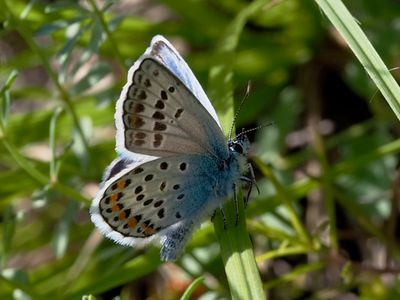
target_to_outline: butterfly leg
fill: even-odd
[[[255,176],[254,170],[251,164],[251,163],[248,164],[249,168],[250,176],[251,176],[250,178],[252,182],[255,186],[258,192],[259,195],[260,193],[260,191],[256,181]]]
[[[188,221],[186,222],[182,222],[176,225],[166,233],[164,237],[161,240],[162,247],[161,248],[161,260],[166,261],[174,261],[180,256],[187,241],[191,236],[192,231],[194,226],[193,221]]]
[[[216,210],[214,210],[211,216],[211,221],[213,221],[215,217],[216,213]]]
[[[225,213],[223,209],[223,207],[224,206],[220,205],[220,209],[223,220],[223,226],[225,231],[227,228],[227,221]]]
[[[236,184],[234,184],[233,187],[233,197],[235,205],[235,215],[236,215],[235,220],[235,224],[237,227],[239,220],[239,206],[237,197],[236,188]]]
[[[255,176],[253,168],[251,164],[249,162],[248,167],[250,173],[250,177],[245,176],[241,176],[240,179],[241,180],[247,183],[249,183],[249,188],[244,203],[244,204],[246,208],[249,200],[253,185],[254,184],[258,192],[259,195],[260,193],[260,191],[258,186],[255,180]]]

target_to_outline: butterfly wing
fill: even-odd
[[[158,35],[153,37],[150,48],[145,52],[150,54],[154,59],[158,61],[163,65],[168,66],[169,70],[178,78],[182,81],[187,88],[191,91],[196,98],[206,109],[212,117],[218,124],[221,127],[220,123],[215,110],[200,84],[187,64],[174,47],[162,36]]]
[[[94,200],[91,207],[91,219],[104,235],[118,243],[131,246],[135,245],[146,244],[156,236],[160,238],[163,244],[162,257],[165,261],[176,259],[195,226],[200,223],[204,216],[211,213],[220,203],[211,199],[216,199],[214,187],[216,183],[214,177],[210,176],[210,172],[216,172],[218,168],[213,159],[204,155],[179,155],[156,159],[142,164],[132,164],[106,181],[102,189]]]
[[[215,189],[221,161],[227,159],[229,152],[215,111],[200,85],[187,65],[170,43],[160,36],[156,36],[145,53],[129,70],[127,83],[124,87],[116,106],[115,120],[117,129],[117,150],[121,156],[111,164],[105,173],[105,182],[93,201],[91,208],[91,218],[95,225],[109,238],[120,244],[137,246],[141,244],[146,244],[156,237],[161,239],[162,246],[161,257],[165,260],[175,260],[182,250],[193,229],[206,214],[210,214],[220,203],[221,195],[216,195]],[[231,183],[225,180],[231,189]]]
[[[135,157],[132,153],[138,153],[154,157],[159,157],[187,153],[208,153],[214,156],[226,158],[227,150],[224,137],[214,110],[194,76],[183,60],[165,39],[158,38],[152,42],[151,46],[129,71],[128,80],[117,103],[115,118],[117,129],[117,151],[127,158]],[[177,71],[182,63],[183,72]],[[194,93],[202,97],[200,101]]]

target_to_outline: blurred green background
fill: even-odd
[[[0,166],[0,299],[77,299],[90,294],[102,299],[177,299],[195,278],[205,276],[190,299],[230,299],[229,291],[216,237],[209,220],[195,233],[182,258],[175,264],[160,264],[158,248],[151,246],[141,250],[123,247],[102,238],[89,220],[88,205],[98,189],[104,169],[115,157],[114,109],[129,68],[144,51],[155,34],[162,34],[172,42],[186,60],[204,87],[223,85],[219,82],[210,82],[211,70],[219,65],[227,28],[251,1],[230,0],[100,1],[5,1],[0,2],[0,85],[1,89]],[[250,134],[252,145],[251,159],[261,194],[254,191],[245,214],[264,288],[270,299],[400,299],[399,203],[400,199],[398,161],[400,146],[398,120],[341,37],[313,0],[283,0],[270,2],[251,16],[244,26],[235,49],[233,91],[236,107],[245,95],[247,84],[251,80],[251,90],[238,118],[237,128],[250,128],[273,121],[274,125]],[[344,2],[395,77],[399,79],[400,51],[400,2],[395,0],[353,0]],[[306,229],[312,243],[305,245],[294,228],[287,208],[281,200],[288,199],[295,207],[296,217]],[[220,115],[235,108],[210,94],[210,98]]]

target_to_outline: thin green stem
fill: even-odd
[[[290,255],[295,255],[308,253],[310,252],[309,248],[307,248],[303,246],[293,246],[291,247],[286,247],[280,248],[273,250],[267,252],[258,256],[257,257],[257,262],[260,262],[273,259],[275,258],[282,257]]]
[[[80,202],[86,205],[86,206],[90,205],[91,201],[87,198],[85,197],[74,189],[59,182],[54,182],[56,183],[52,183],[51,187],[59,193],[69,197],[70,198]]]
[[[109,43],[112,49],[113,53],[118,60],[121,66],[125,69],[126,69],[126,67],[124,59],[118,47],[118,43],[115,40],[113,35],[110,30],[106,21],[105,20],[104,15],[98,8],[95,0],[88,0],[93,10],[99,21],[101,26],[106,34],[108,39],[110,43]]]
[[[6,1],[0,1],[0,8],[3,12],[3,14],[8,13],[8,17],[15,29],[24,39],[32,51],[37,54],[40,59],[41,59],[42,65],[58,91],[61,99],[65,105],[72,118],[73,122],[78,134],[81,139],[86,150],[88,149],[88,143],[83,132],[83,130],[79,122],[79,120],[72,101],[69,95],[59,81],[57,75],[51,66],[48,54],[43,49],[38,46],[34,40],[33,34],[24,23],[24,22],[14,15],[13,11],[10,8]]]
[[[95,281],[89,279],[93,278],[93,273],[83,272],[77,276],[78,278],[65,291],[65,296],[62,298],[66,300],[79,299],[84,294],[98,294],[126,283],[132,282],[135,280],[153,272],[160,266],[159,253],[159,249],[155,247],[151,247],[146,253],[131,260],[117,268],[112,268],[109,270],[99,273]]]
[[[296,211],[293,204],[294,201],[287,191],[279,182],[272,172],[271,169],[257,158],[253,158],[253,159],[263,174],[265,176],[269,179],[275,188],[277,192],[278,197],[280,198],[282,202],[285,206],[288,212],[289,218],[294,229],[297,233],[302,241],[306,243],[307,245],[311,246],[312,244],[311,239],[307,231],[304,227],[297,215]]]
[[[51,183],[50,178],[44,175],[33,166],[30,161],[27,160],[24,156],[20,154],[19,150],[7,139],[7,136],[3,136],[1,140],[3,144],[20,168],[24,170],[29,176],[41,186],[45,186],[50,185],[53,189],[62,194],[85,204],[86,205],[90,204],[90,201],[75,190],[58,182]]]
[[[61,107],[57,107],[59,108],[56,108],[53,114],[50,122],[49,137],[49,145],[51,150],[50,169],[50,176],[51,182],[56,182],[57,180],[57,165],[56,144],[56,126],[58,118],[62,112],[63,111]]]
[[[251,232],[257,233],[266,236],[271,239],[286,241],[290,243],[294,244],[298,243],[298,239],[297,235],[293,234],[293,235],[287,233],[283,230],[264,225],[258,221],[254,221],[250,219],[247,219],[246,223]]]
[[[349,160],[344,161],[337,164],[331,169],[330,175],[334,178],[339,176],[343,174],[349,174],[358,168],[364,166],[372,161],[380,159],[385,156],[390,155],[396,154],[400,152],[400,139],[391,142],[372,150],[368,153],[363,155],[358,156]]]
[[[400,153],[400,138],[370,151],[369,153],[338,163],[332,167],[329,176],[331,176],[331,181],[334,181],[338,177],[344,174],[349,174],[361,167],[381,158],[386,156]],[[320,181],[316,178],[303,178],[286,187],[287,192],[291,195],[296,195],[295,200],[300,198],[312,190],[320,187]],[[269,197],[267,203],[264,201],[257,202],[253,204],[247,209],[247,213],[253,216],[259,215],[259,212],[263,212],[266,210],[273,210],[281,203],[277,200],[282,196],[277,192],[276,195]],[[257,165],[264,165],[264,163],[259,160],[253,159],[258,162]]]
[[[322,186],[324,194],[324,202],[325,204],[329,222],[329,233],[330,241],[333,251],[337,252],[338,250],[337,232],[336,217],[336,213],[333,192],[332,182],[330,174],[331,170],[326,156],[326,152],[324,142],[322,138],[314,126],[312,126],[312,132],[314,144],[314,147],[322,169]]]
[[[13,158],[21,169],[22,169],[35,181],[39,184],[43,186],[48,185],[50,181],[47,177],[37,170],[25,157],[21,155],[19,151],[7,138],[7,136],[3,136],[2,141],[3,144]]]
[[[270,289],[286,282],[292,281],[298,279],[301,275],[319,270],[325,267],[326,265],[325,263],[321,262],[316,262],[314,263],[308,263],[308,264],[297,267],[292,271],[285,274],[274,280],[272,280],[268,282],[263,286],[267,288],[268,289]]]

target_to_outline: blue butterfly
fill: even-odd
[[[151,45],[129,70],[127,81],[116,104],[115,122],[117,130],[116,149],[120,156],[106,170],[102,187],[94,199],[90,208],[91,220],[105,236],[122,245],[141,246],[157,239],[161,244],[161,259],[167,261],[174,260],[178,258],[191,234],[204,218],[213,214],[233,193],[237,183],[244,178],[242,174],[248,171],[247,155],[249,147],[249,142],[245,134],[240,134],[234,139],[226,142],[216,113],[210,101],[189,67],[172,45],[163,36],[155,36],[152,40]]]

